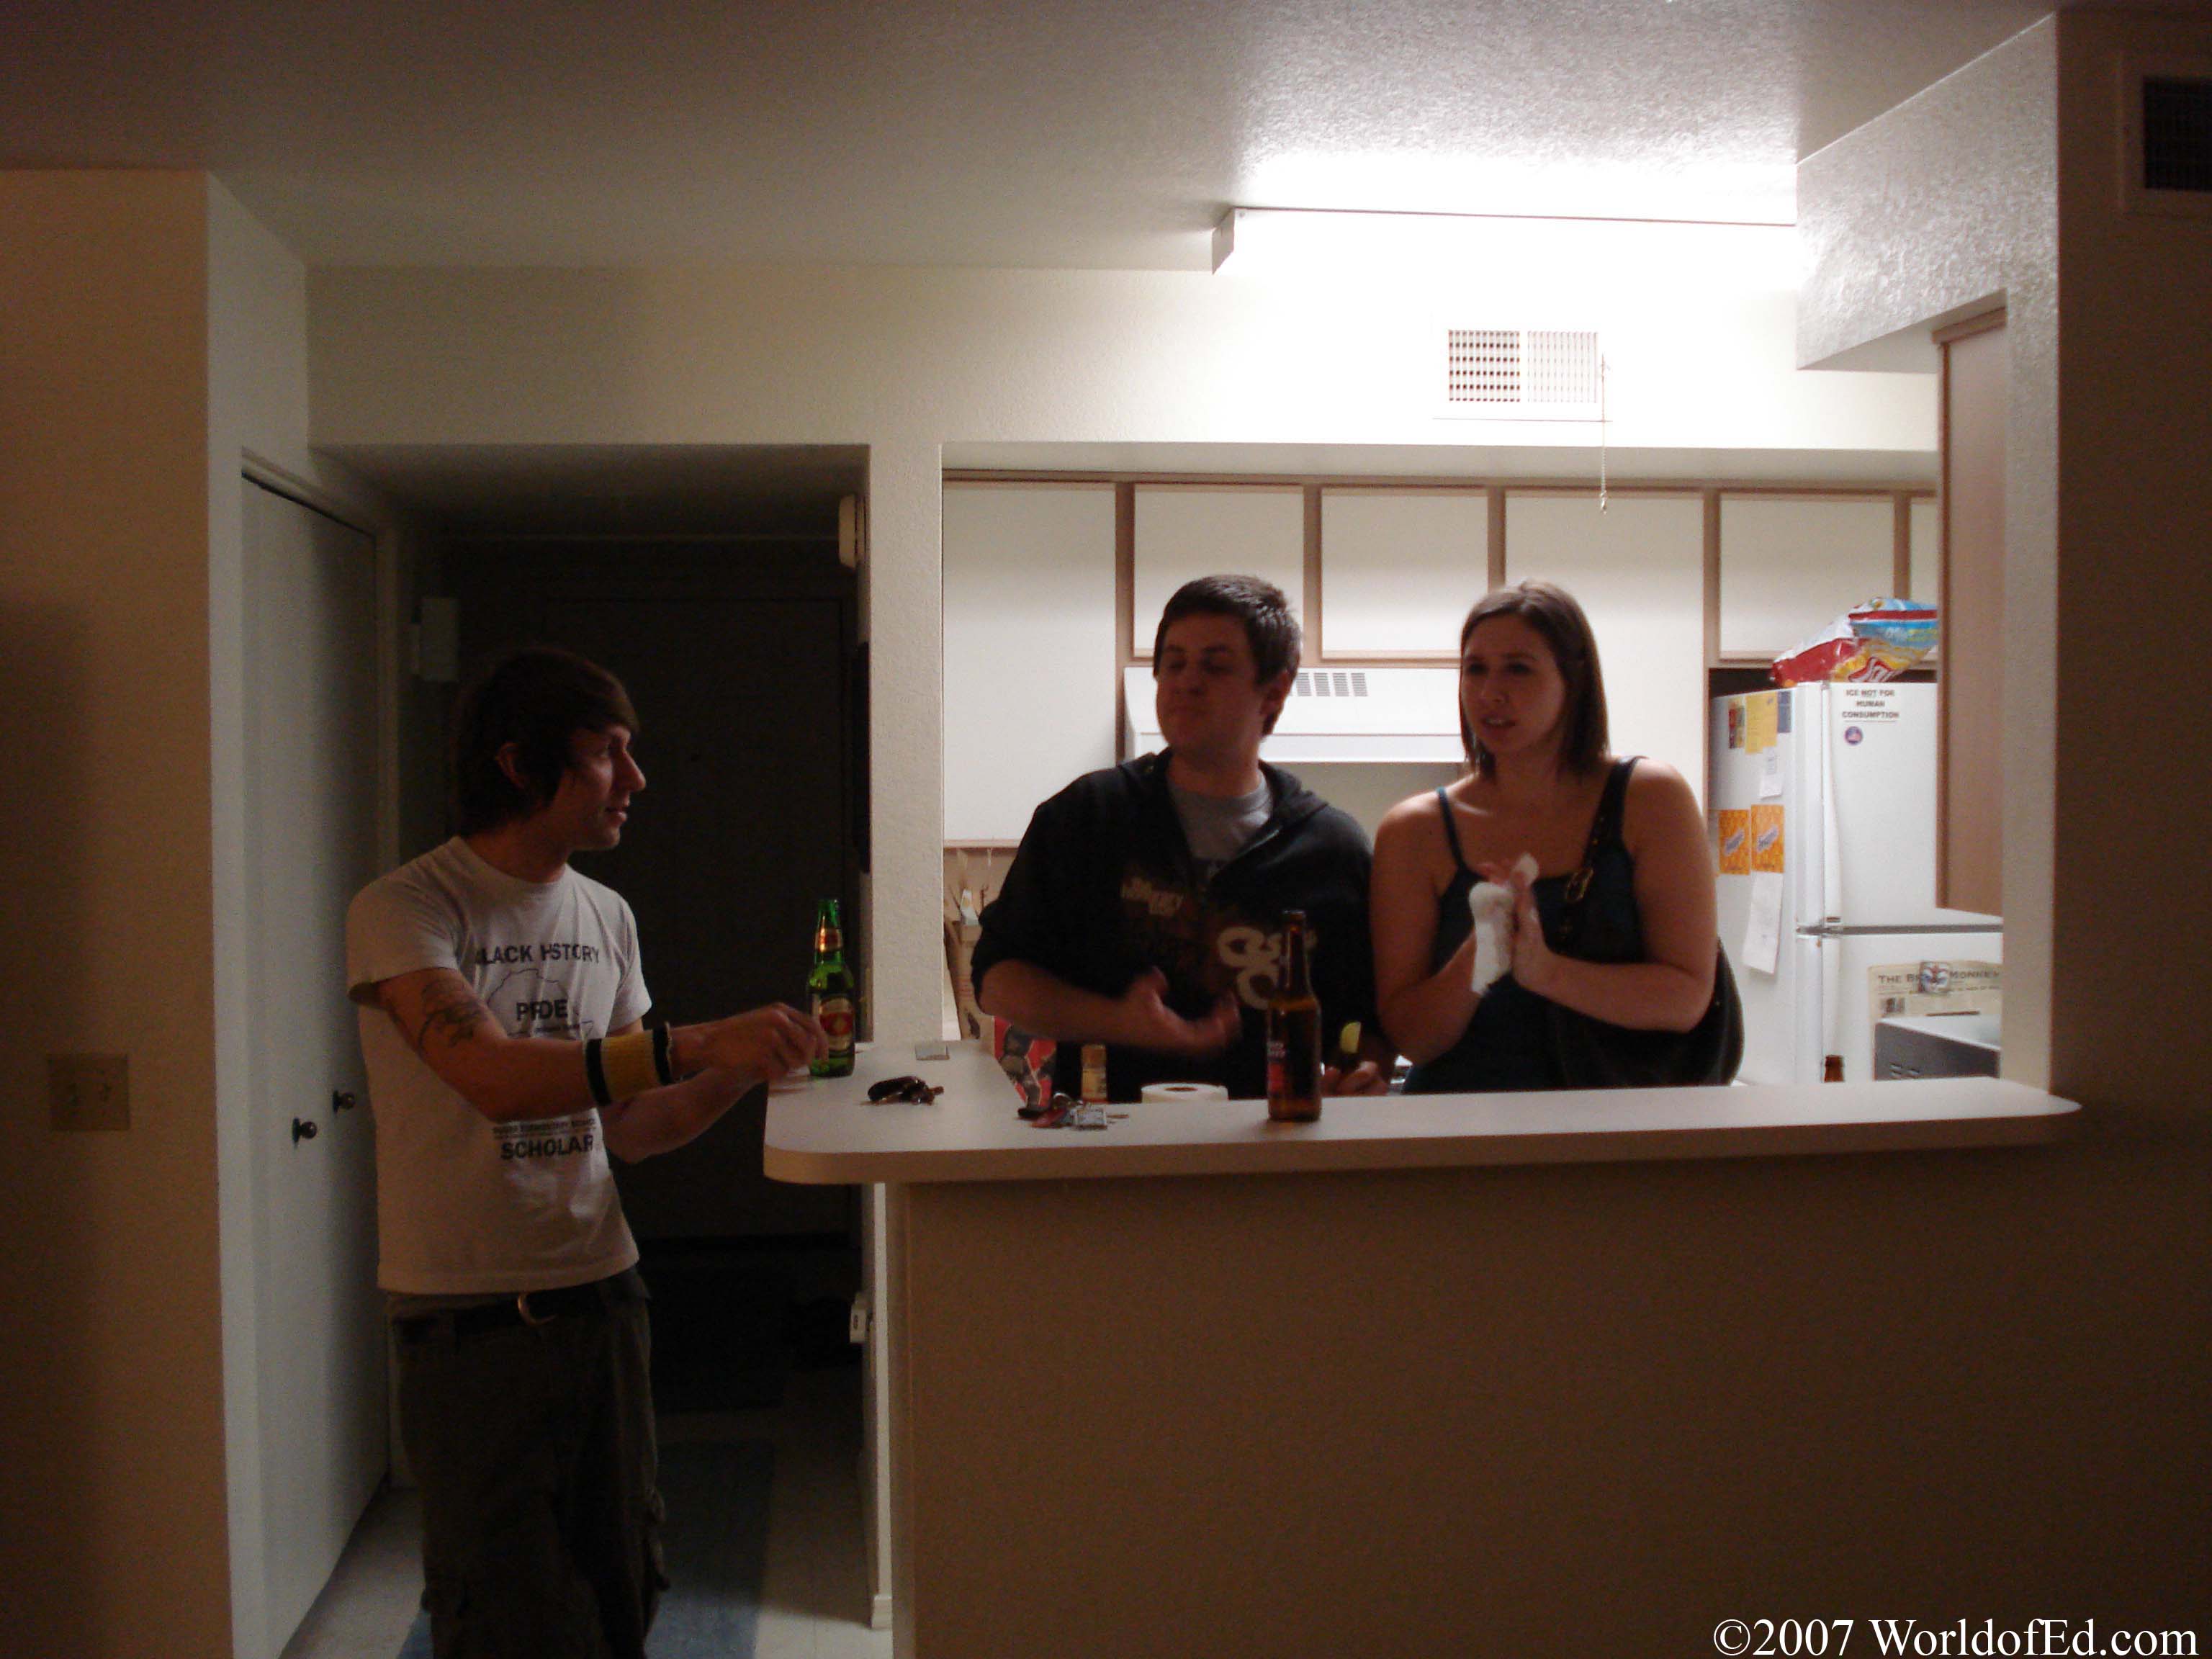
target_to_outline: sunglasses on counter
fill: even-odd
[[[929,1103],[943,1091],[941,1087],[933,1086],[919,1077],[902,1076],[878,1081],[869,1087],[866,1097],[872,1103]]]

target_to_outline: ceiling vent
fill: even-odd
[[[2124,64],[2120,93],[2122,207],[2130,213],[2212,216],[2212,61],[2137,58]]]
[[[1596,331],[1548,329],[1448,327],[1445,331],[1445,392],[1440,414],[1444,417],[1520,420],[1594,420],[1602,418],[1602,364]]]
[[[2143,186],[2151,190],[2212,191],[2212,82],[2155,78],[2143,82]]]

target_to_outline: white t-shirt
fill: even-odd
[[[380,1286],[394,1292],[440,1295],[558,1288],[601,1279],[634,1266],[639,1257],[616,1194],[596,1109],[537,1121],[491,1122],[434,1073],[374,998],[379,981],[430,967],[456,969],[510,1035],[580,1039],[605,1036],[641,1018],[648,1006],[631,909],[612,890],[568,869],[553,883],[527,883],[494,868],[458,836],[368,886],[351,902],[347,920],[347,988],[356,1004],[375,1127]]]

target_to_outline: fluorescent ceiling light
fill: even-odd
[[[1213,269],[1243,276],[1381,280],[1460,286],[1478,282],[1486,290],[1565,297],[1617,293],[1628,284],[1648,296],[1694,288],[1784,292],[1797,286],[1798,253],[1795,227],[1648,221],[1237,208],[1226,211],[1212,232]]]
[[[1600,161],[1570,156],[1504,159],[1417,150],[1284,153],[1257,159],[1237,187],[1240,200],[1316,210],[1527,217],[1650,219],[1715,223],[1790,224],[1796,218],[1796,168],[1792,162],[1725,159],[1674,143],[1644,156]]]

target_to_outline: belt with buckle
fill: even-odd
[[[399,1322],[407,1334],[424,1333],[448,1324],[455,1338],[520,1326],[540,1327],[562,1317],[599,1311],[617,1302],[638,1298],[625,1293],[621,1282],[628,1274],[618,1274],[606,1279],[571,1286],[518,1292],[513,1298],[447,1312],[416,1316]]]

